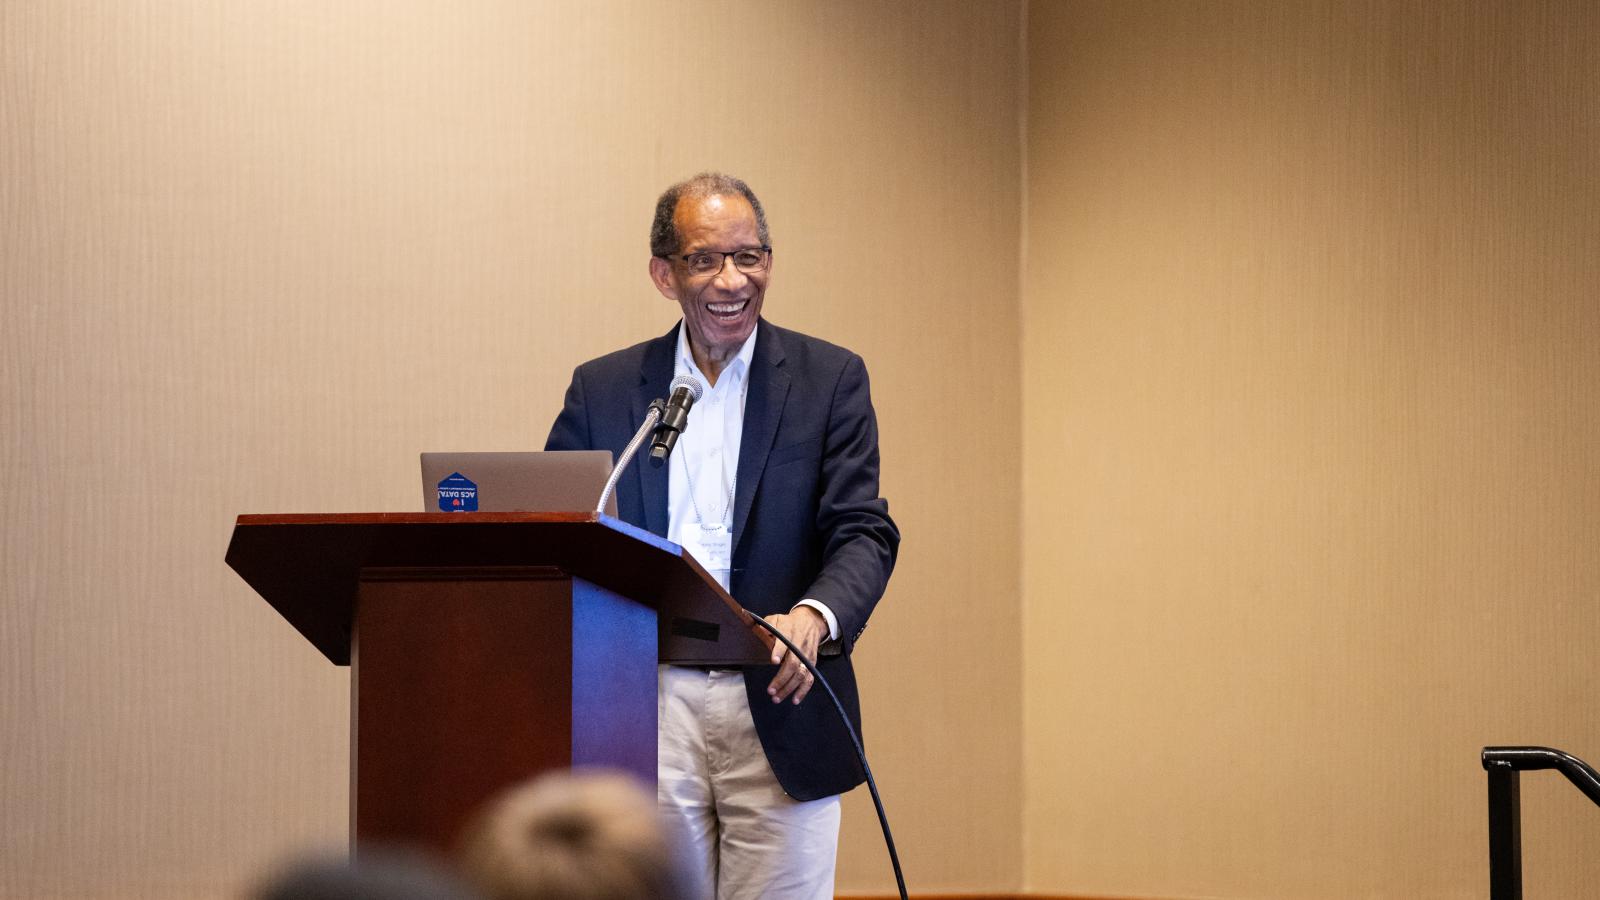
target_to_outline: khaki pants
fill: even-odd
[[[658,710],[658,799],[663,812],[679,826],[708,887],[705,896],[723,900],[770,897],[774,900],[832,900],[841,800],[836,796],[798,803],[784,793],[770,767],[753,725],[743,675],[736,671],[714,671],[663,665],[659,671]]]

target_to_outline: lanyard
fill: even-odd
[[[737,477],[736,471],[729,485],[726,502],[723,511],[715,518],[715,524],[707,525],[705,517],[698,506],[697,491],[691,471],[691,467],[686,458],[684,469],[689,488],[691,507],[696,515],[696,520],[703,529],[713,529],[720,525],[725,525],[731,529],[731,511],[734,499]]]
[[[694,467],[686,456],[683,461],[686,480],[689,488],[689,496],[691,507],[701,528],[707,530],[713,530],[720,526],[724,526],[731,531],[731,511],[734,503],[737,479],[737,460],[735,460],[735,472],[729,483],[726,500],[722,511],[707,525],[708,519],[702,512],[698,503],[698,492],[695,484],[693,472]],[[742,419],[748,388],[748,378],[740,377],[739,411]],[[727,454],[722,454],[718,459],[725,475]]]

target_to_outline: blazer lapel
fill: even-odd
[[[739,457],[733,526],[733,546],[736,551],[743,534],[765,465],[776,436],[790,386],[791,377],[783,370],[784,354],[777,331],[761,319],[752,360]]]
[[[675,326],[667,335],[648,344],[641,364],[639,384],[632,397],[632,420],[634,429],[643,422],[650,402],[655,399],[665,399],[674,369],[673,355],[677,342],[677,328],[682,326]],[[648,446],[643,446],[632,463],[638,473],[646,530],[666,537],[669,528],[668,505],[668,468],[664,465],[654,465],[648,456]]]

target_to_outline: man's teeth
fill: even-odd
[[[708,309],[715,313],[724,314],[729,314],[738,312],[742,310],[748,302],[748,299],[731,303],[713,304],[708,304]]]

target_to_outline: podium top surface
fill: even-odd
[[[362,576],[387,571],[424,569],[474,571],[479,578],[498,569],[554,568],[655,609],[665,621],[669,614],[692,617],[699,633],[706,621],[721,627],[719,640],[686,638],[663,626],[661,649],[665,661],[712,664],[765,662],[768,647],[735,601],[681,548],[657,535],[611,517],[589,512],[406,513],[278,514],[238,516],[225,561],[333,664],[348,665],[354,604]]]

